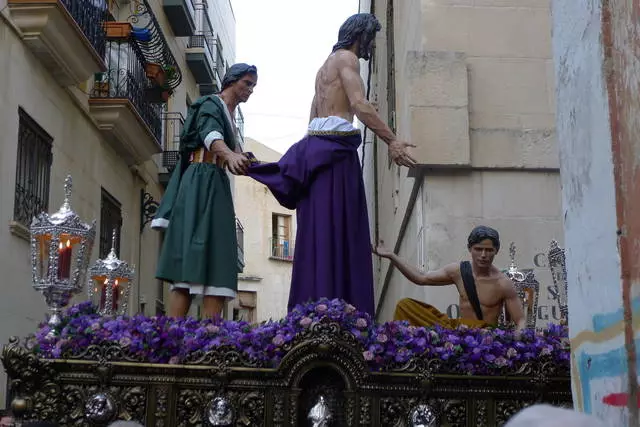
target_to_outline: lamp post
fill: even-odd
[[[58,211],[50,215],[44,211],[33,219],[30,229],[31,253],[33,284],[34,289],[42,293],[51,312],[48,323],[51,329],[50,334],[54,335],[61,322],[60,314],[62,309],[67,306],[73,295],[81,292],[84,283],[95,236],[95,220],[90,224],[85,224],[71,208],[70,202],[71,198],[72,180],[71,176],[67,176],[64,186],[65,196],[63,204]]]
[[[134,269],[125,262],[119,259],[115,253],[116,233],[114,229],[112,237],[112,246],[110,251],[105,259],[99,259],[93,264],[89,270],[88,291],[89,297],[97,303],[98,311],[102,316],[108,316],[121,315],[125,314],[128,306],[128,302],[131,284],[135,276]]]

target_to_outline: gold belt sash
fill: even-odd
[[[219,167],[224,169],[226,165],[224,163],[222,159],[203,147],[201,147],[192,153],[190,157],[190,163],[208,163],[217,165]]]

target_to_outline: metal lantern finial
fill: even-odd
[[[71,199],[72,179],[70,175],[66,177],[64,187],[65,195],[63,203],[58,211],[50,215],[43,212],[33,219],[30,229],[31,239],[31,256],[34,289],[42,293],[49,308],[52,312],[48,322],[51,328],[51,334],[55,334],[57,326],[61,323],[60,314],[62,309],[67,306],[72,296],[82,291],[88,265],[95,236],[95,220],[90,224],[84,223],[71,207]]]
[[[525,280],[525,275],[523,272],[519,271],[515,261],[516,247],[514,242],[511,242],[509,250],[510,254],[510,260],[511,260],[509,268],[506,274],[512,280],[516,282],[521,282]]]
[[[550,244],[550,249],[548,253],[548,260],[554,284],[556,286],[558,294],[558,302],[561,315],[561,323],[565,325],[568,324],[568,288],[565,253],[565,249],[561,248],[556,240],[552,240]]]
[[[120,315],[125,314],[128,306],[128,302],[131,284],[135,276],[134,268],[129,266],[127,263],[119,259],[116,253],[116,230],[114,229],[112,235],[112,246],[110,251],[106,258],[97,260],[89,270],[88,293],[90,297],[98,307],[98,311],[101,315],[106,316]]]

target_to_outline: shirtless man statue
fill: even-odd
[[[399,140],[380,117],[365,96],[364,84],[360,76],[360,59],[369,60],[376,33],[382,28],[377,19],[372,14],[356,14],[347,19],[339,30],[338,41],[317,74],[307,135],[288,150],[278,163],[250,166],[248,175],[268,186],[278,201],[287,208],[296,209],[297,219],[297,231],[291,288],[289,298],[289,311],[298,304],[323,297],[343,299],[363,311],[374,314],[373,273],[366,199],[357,150],[362,141],[359,129],[353,126],[354,115],[388,145],[390,158],[399,165],[410,167],[416,164],[409,152],[410,143]]]
[[[502,310],[504,306],[518,330],[525,328],[526,324],[521,301],[511,280],[493,265],[493,261],[500,248],[499,234],[494,228],[479,226],[472,230],[468,238],[468,249],[471,256],[471,262],[467,261],[449,264],[440,269],[424,273],[415,268],[382,245],[373,250],[379,256],[390,260],[407,279],[420,286],[438,286],[455,285],[459,293],[460,319],[451,319],[431,305],[409,298],[402,299],[396,306],[394,320],[405,320],[415,326],[432,326],[436,324],[450,328],[455,328],[461,324],[474,327],[496,326]],[[475,293],[478,304],[474,303],[473,293]]]

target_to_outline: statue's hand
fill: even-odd
[[[242,154],[233,152],[229,152],[225,159],[229,169],[234,175],[246,175],[248,166],[250,165],[250,161],[247,157]]]
[[[401,166],[412,167],[416,165],[416,160],[412,156],[409,149],[412,147],[416,147],[416,145],[410,143],[397,140],[393,140],[388,146],[389,154],[390,158],[398,165]]]
[[[380,244],[376,247],[372,246],[372,252],[377,255],[384,258],[389,258],[394,255],[393,251],[390,250],[385,247],[383,241],[380,241]]]

